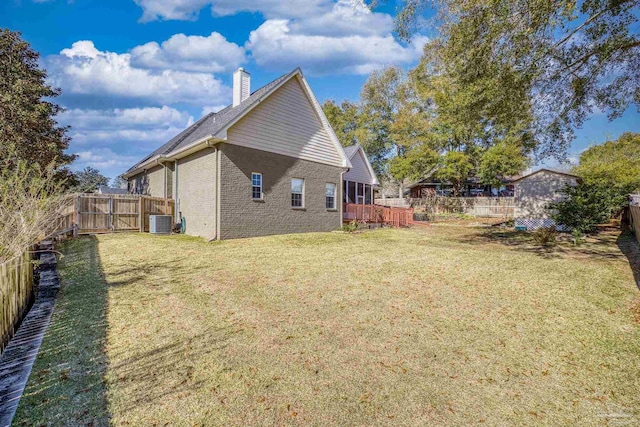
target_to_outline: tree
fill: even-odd
[[[625,133],[616,140],[606,142],[600,145],[591,146],[580,155],[579,164],[572,172],[582,177],[585,182],[592,184],[600,183],[612,187],[619,188],[621,193],[630,193],[640,191],[640,133]]]
[[[521,148],[517,145],[503,142],[489,148],[485,151],[480,159],[478,167],[478,176],[483,183],[496,187],[499,187],[502,183],[501,178],[513,175],[524,170],[528,166],[529,162],[528,158],[524,155]]]
[[[580,233],[589,233],[597,230],[597,225],[607,222],[620,211],[627,201],[627,197],[607,184],[597,183],[581,183],[576,186],[567,186],[561,191],[566,196],[564,200],[554,203],[549,206],[552,211],[552,218],[558,223],[575,230]]]
[[[112,184],[113,187],[117,188],[126,189],[128,184],[128,183],[121,174],[114,179],[114,180]]]
[[[487,83],[499,92],[490,94],[498,99],[511,97],[513,88],[520,87],[531,97],[538,151],[541,156],[562,156],[573,137],[573,129],[581,125],[595,107],[606,112],[611,119],[619,116],[631,105],[640,106],[640,37],[638,23],[638,0],[563,0],[554,2],[545,0],[405,0],[404,7],[397,16],[396,22],[399,35],[408,40],[415,30],[421,13],[425,7],[434,6],[438,11],[437,17],[439,36],[426,47],[437,53],[444,66],[466,71],[464,81],[471,92],[478,88],[478,95]]]
[[[323,105],[322,108],[338,139],[343,146],[350,146],[355,144],[361,142],[362,138],[358,135],[361,128],[360,111],[359,105],[346,100],[339,105],[332,100],[326,100]]]
[[[99,186],[108,186],[109,182],[109,178],[103,175],[96,169],[89,166],[83,170],[74,174],[75,178],[72,188],[73,192],[95,192]]]
[[[61,92],[45,83],[47,75],[38,65],[39,54],[32,49],[27,42],[22,40],[19,33],[0,28],[0,158],[11,160],[5,167],[10,167],[21,160],[39,165],[42,169],[52,165],[57,172],[56,177],[60,179],[68,176],[68,171],[61,168],[74,160],[75,156],[63,153],[68,147],[70,139],[67,135],[67,128],[58,125],[54,117],[62,110],[60,106],[48,100],[58,96]]]
[[[409,73],[407,83],[398,94],[409,94],[401,103],[392,128],[397,128],[397,140],[404,149],[392,163],[394,173],[412,174],[416,180],[429,174],[453,184],[455,193],[459,194],[461,186],[470,175],[478,175],[485,184],[498,185],[502,177],[520,172],[527,166],[529,154],[535,146],[532,129],[532,117],[529,97],[515,71],[505,67],[498,69],[494,66],[492,75],[500,73],[512,76],[509,88],[499,88],[493,78],[472,82],[468,66],[461,64],[449,64],[441,57],[445,53],[436,42],[428,45],[419,65]],[[409,111],[404,120],[403,113]]]

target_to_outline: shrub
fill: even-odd
[[[533,234],[533,238],[536,243],[540,246],[547,247],[554,246],[556,243],[556,235],[557,233],[555,227],[544,227],[536,230]]]
[[[583,234],[595,231],[598,224],[605,223],[620,212],[627,200],[627,188],[614,187],[607,185],[582,183],[576,186],[567,186],[561,192],[567,197],[560,202],[552,203],[549,207],[552,211],[551,217],[558,223]]]
[[[572,238],[574,246],[577,246],[585,242],[584,236],[582,232],[576,228],[575,227],[572,231]]]
[[[342,229],[342,231],[349,233],[352,233],[358,230],[358,223],[356,220],[352,220],[352,221],[346,224],[343,224]]]
[[[30,246],[47,236],[56,226],[56,220],[63,201],[60,195],[63,183],[55,178],[56,172],[52,166],[43,170],[38,165],[28,165],[24,160],[10,163],[6,160],[0,164],[0,261],[12,258],[21,254]]]

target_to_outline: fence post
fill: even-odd
[[[81,210],[80,212],[81,204],[81,196],[77,194],[77,197],[74,210],[75,210],[76,227],[75,228],[76,238],[79,231],[81,220]]]
[[[108,201],[108,226],[111,231],[114,231],[113,216],[113,196],[109,196]]]
[[[144,202],[143,197],[144,196],[140,195],[139,204],[139,223],[140,233],[144,232]]]

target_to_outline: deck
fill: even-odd
[[[343,203],[343,222],[347,223],[353,221],[361,222],[369,224],[384,225],[389,225],[395,227],[407,227],[413,223],[413,208],[390,207],[377,205],[370,205],[347,203]]]

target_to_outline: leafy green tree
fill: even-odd
[[[640,28],[637,23],[640,12],[637,0],[563,0],[559,1],[537,0],[405,0],[403,9],[398,13],[396,22],[399,35],[407,40],[411,37],[425,8],[433,7],[437,10],[438,36],[424,49],[429,54],[434,52],[441,65],[459,78],[454,87],[463,89],[463,93],[450,98],[453,103],[471,112],[466,106],[479,102],[491,111],[514,95],[519,98],[522,91],[530,97],[539,156],[562,156],[573,137],[573,129],[581,125],[595,107],[606,112],[610,118],[618,117],[631,105],[640,106]]]
[[[606,142],[600,145],[592,146],[580,155],[579,165],[572,171],[583,178],[585,182],[594,184],[598,183],[619,188],[622,193],[640,192],[640,133],[625,133],[616,140]]]
[[[94,192],[101,186],[108,186],[109,182],[109,178],[103,175],[95,168],[88,166],[83,170],[74,174],[75,181],[71,189],[75,192]]]
[[[607,184],[597,183],[582,183],[576,186],[567,186],[561,191],[566,198],[549,206],[552,211],[552,218],[558,223],[576,230],[581,233],[589,233],[597,230],[597,225],[608,222],[612,217],[618,214],[627,201],[627,197]]]
[[[500,186],[502,182],[500,178],[511,176],[527,168],[529,161],[528,157],[523,154],[523,150],[517,144],[500,143],[487,149],[483,154],[479,161],[477,175],[483,183],[496,187]]]
[[[473,160],[471,155],[467,153],[459,151],[449,151],[441,157],[439,167],[435,174],[436,177],[444,181],[449,181],[453,185],[454,193],[456,196],[460,194],[461,187],[465,180],[467,179],[474,168]]]
[[[75,156],[63,153],[68,147],[70,139],[67,135],[67,128],[58,125],[55,116],[61,111],[61,107],[50,100],[58,96],[60,92],[45,83],[47,73],[39,68],[38,61],[39,55],[22,39],[19,33],[0,28],[0,158],[12,160],[7,168],[21,160],[39,165],[43,169],[53,164],[57,178],[67,178],[69,171],[61,169],[74,160]]]
[[[359,105],[346,100],[339,104],[332,100],[326,100],[322,107],[324,112],[341,144],[346,147],[362,142],[365,139],[361,133],[363,129]]]

